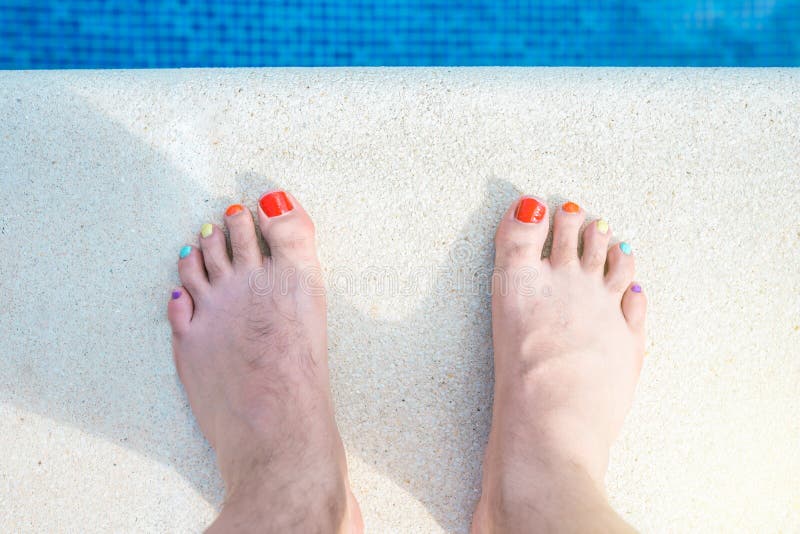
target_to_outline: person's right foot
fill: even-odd
[[[609,246],[611,234],[605,221],[593,221],[583,232],[583,255],[578,254],[579,232],[586,214],[575,204],[566,202],[554,216],[552,251],[548,259],[541,257],[549,225],[544,201],[524,196],[506,212],[497,230],[492,305],[495,381],[492,427],[483,467],[482,494],[473,518],[473,532],[612,531],[631,529],[609,507],[603,490],[609,450],[630,407],[644,356],[646,299],[638,284],[633,283],[634,259],[626,242]]]
[[[172,329],[175,364],[199,426],[215,450],[226,489],[226,501],[210,532],[362,532],[363,526],[359,508],[349,488],[344,448],[335,421],[329,386],[326,327],[326,302],[314,240],[314,224],[295,198],[277,190],[262,197],[257,216],[261,232],[272,254],[265,258],[261,254],[251,213],[240,204],[229,207],[224,221],[229,230],[232,259],[228,256],[225,233],[210,224],[202,225],[199,248],[186,246],[181,250],[178,269],[183,287],[174,290],[167,310]]]

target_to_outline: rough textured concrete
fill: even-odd
[[[351,462],[353,482],[371,532],[465,532],[479,488],[480,463],[490,418],[491,364],[490,317],[485,285],[465,283],[464,273],[483,275],[491,268],[491,237],[500,214],[520,191],[548,196],[554,204],[568,197],[609,220],[616,235],[632,242],[650,304],[648,353],[636,404],[614,453],[608,481],[611,498],[624,516],[646,532],[795,531],[800,522],[800,71],[774,70],[278,70],[1,73],[0,78],[0,332],[0,531],[198,531],[213,517],[222,492],[211,453],[196,428],[172,366],[165,304],[176,277],[177,250],[234,200],[253,206],[260,192],[277,185],[293,191],[315,218],[330,291],[331,362],[337,414]]]

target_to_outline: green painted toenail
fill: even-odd
[[[192,249],[192,247],[187,245],[182,248],[181,249],[179,255],[181,259],[185,258],[191,253]]]
[[[619,245],[621,251],[626,255],[630,255],[632,251],[632,249],[630,245],[626,242],[621,242]]]

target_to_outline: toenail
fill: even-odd
[[[273,217],[281,215],[292,210],[293,206],[284,191],[274,191],[263,196],[259,202],[262,209],[268,217]]]
[[[546,212],[546,206],[534,198],[524,197],[519,204],[516,213],[516,217],[519,221],[527,223],[540,223]]]
[[[181,295],[182,294],[180,290],[174,290],[173,292],[172,290],[171,296],[172,300],[174,300],[178,299]]]
[[[635,293],[641,293],[642,289],[642,287],[638,284],[633,284],[631,288],[631,291]]]
[[[187,245],[181,248],[179,255],[181,259],[185,258],[191,253],[192,249],[192,247]]]
[[[213,233],[213,227],[210,223],[206,223],[201,226],[201,235],[203,238],[207,238],[209,236]]]
[[[580,207],[576,204],[572,202],[567,202],[562,205],[562,209],[566,212],[571,213],[576,213],[580,211]]]
[[[239,213],[243,211],[244,207],[240,204],[232,204],[226,209],[225,214],[227,216],[231,216]]]
[[[632,251],[631,245],[626,242],[621,242],[619,245],[620,250],[626,255],[630,255]]]
[[[602,234],[606,234],[608,230],[608,222],[603,219],[601,219],[597,221],[596,226],[597,230]]]

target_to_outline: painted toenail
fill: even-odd
[[[580,207],[576,204],[572,202],[565,202],[562,207],[563,211],[570,213],[576,213],[580,211]]]
[[[185,258],[191,253],[192,249],[192,247],[187,245],[181,248],[179,255],[181,259]]]
[[[626,255],[630,255],[632,251],[631,245],[626,242],[621,242],[619,245],[620,250]]]
[[[209,236],[213,233],[213,227],[210,223],[206,223],[201,226],[201,235],[203,238],[207,238]]]
[[[284,191],[276,191],[264,195],[260,200],[260,205],[265,214],[269,217],[279,216],[292,210],[293,206]]]
[[[635,293],[641,293],[642,289],[642,287],[638,284],[633,284],[631,288],[631,291]]]
[[[174,300],[178,299],[181,295],[182,294],[180,290],[174,290],[173,292],[172,290],[171,296],[172,300]]]
[[[520,201],[517,210],[516,217],[519,221],[527,223],[540,223],[546,212],[546,206],[534,198],[526,197]]]
[[[240,204],[232,204],[226,209],[225,214],[227,216],[231,216],[239,213],[243,211],[244,207]]]
[[[608,230],[608,222],[603,219],[601,219],[597,221],[596,226],[597,230],[602,234],[606,234]]]

